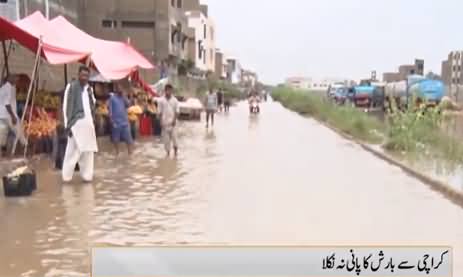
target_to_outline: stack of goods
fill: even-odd
[[[130,123],[132,136],[135,139],[139,130],[139,118],[143,113],[142,107],[137,104],[136,105],[132,105],[128,110],[128,118]]]
[[[44,108],[48,110],[55,110],[59,109],[60,105],[60,96],[57,94],[52,92],[41,90],[39,91],[38,91],[36,96],[35,98],[35,102],[34,104],[40,107]]]
[[[29,139],[30,143],[33,147],[33,154],[42,153],[51,153],[53,149],[53,137],[55,133],[57,125],[57,121],[53,116],[46,112],[44,108],[35,108],[33,112],[32,118],[31,122],[26,122],[24,128],[25,128],[25,132]]]
[[[16,169],[8,175],[3,177],[3,181],[4,191],[5,196],[27,196],[31,195],[33,191],[37,189],[36,178],[35,172],[27,166],[23,166]]]
[[[97,100],[96,107],[96,124],[97,136],[105,136],[103,135],[109,134],[110,130],[108,114],[109,116],[109,113],[107,103],[104,101]]]

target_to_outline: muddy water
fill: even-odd
[[[233,108],[229,116],[219,115],[213,131],[206,131],[203,123],[183,123],[180,127],[181,154],[178,160],[164,159],[163,149],[156,140],[138,142],[136,154],[130,159],[115,159],[109,152],[98,154],[96,168],[97,179],[90,185],[80,184],[77,177],[74,184],[62,185],[57,174],[49,169],[47,163],[41,163],[39,190],[33,197],[25,199],[0,199],[0,276],[87,276],[89,269],[89,248],[96,244],[143,246],[157,244],[260,244],[361,245],[370,244],[413,245],[430,244],[453,245],[455,253],[454,276],[463,276],[463,210],[396,168],[380,160],[312,120],[303,118],[284,109],[278,104],[268,103],[263,106],[260,117],[249,117],[245,104]]]

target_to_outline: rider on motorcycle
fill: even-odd
[[[248,100],[251,113],[255,108],[257,113],[258,111],[259,113],[259,104],[260,100],[256,92],[252,93]]]

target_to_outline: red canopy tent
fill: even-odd
[[[93,37],[78,28],[61,16],[59,16],[50,21],[50,25],[55,29],[59,29],[69,37],[74,39],[68,41],[68,45],[65,47],[81,52],[87,51],[87,49],[91,49],[91,61],[103,77],[112,80],[116,80],[124,78],[128,76],[139,68],[148,69],[154,69],[154,67],[147,59],[128,43],[104,40]]]
[[[40,12],[35,12],[29,16],[13,23],[0,16],[0,41],[10,40],[14,40],[37,54],[33,72],[26,102],[26,109],[28,104],[32,87],[32,83],[35,79],[40,56],[45,59],[48,63],[55,65],[90,60],[103,77],[112,80],[118,80],[127,77],[136,72],[138,68],[149,69],[155,69],[152,64],[128,43],[104,40],[93,37],[77,28],[63,17],[59,16],[49,22]],[[24,113],[22,120],[24,122]]]

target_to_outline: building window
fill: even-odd
[[[106,19],[102,20],[102,27],[105,28],[116,28],[117,26],[117,21],[113,20]]]
[[[182,0],[178,0],[177,2],[177,6],[180,10],[182,7]]]
[[[175,7],[175,3],[176,1],[175,0],[171,0],[171,6],[174,7]]]
[[[7,0],[0,0],[0,3],[7,3],[9,1]]]
[[[202,41],[198,41],[198,58],[201,59],[202,59]]]
[[[214,30],[211,26],[210,30],[210,34],[211,40],[214,40]]]
[[[123,28],[135,28],[148,29],[152,29],[155,27],[155,23],[152,21],[122,21],[122,24],[121,24]]]
[[[210,59],[211,63],[213,63],[213,59],[214,55],[213,54],[213,49],[210,49]]]
[[[203,27],[204,31],[204,39],[208,38],[207,37],[207,27],[205,23]]]

